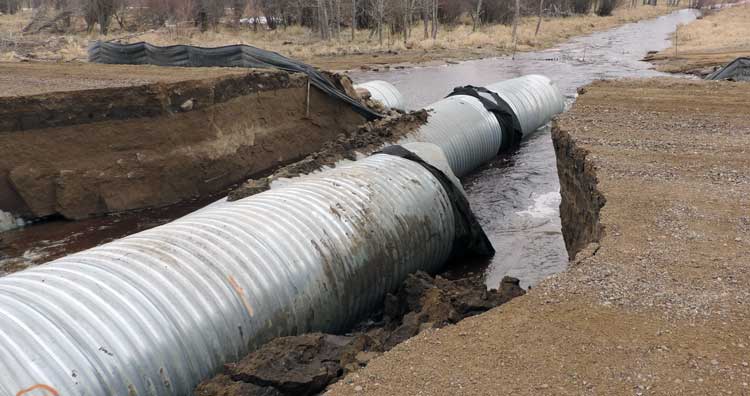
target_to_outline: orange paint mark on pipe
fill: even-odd
[[[252,307],[247,299],[244,289],[241,287],[233,276],[229,275],[228,280],[230,284],[235,291],[240,297],[246,309],[251,317],[255,316],[254,315],[254,311]]]
[[[42,384],[37,384],[22,390],[17,393],[16,396],[25,396],[36,390],[40,390],[42,391],[41,395],[46,396],[59,396],[59,392],[54,388],[48,385]]]

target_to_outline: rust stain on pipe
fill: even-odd
[[[250,303],[247,298],[243,288],[239,284],[233,276],[229,274],[228,281],[232,287],[241,299],[247,311],[252,318],[254,315],[254,311]]]
[[[46,396],[59,396],[59,392],[54,388],[48,385],[42,384],[36,384],[28,388],[20,390],[15,396],[30,396],[30,394],[36,390],[40,390],[42,391],[41,395]]]

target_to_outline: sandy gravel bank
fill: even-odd
[[[524,296],[486,313],[439,330],[428,330],[374,360],[364,369],[345,378],[328,391],[330,395],[394,395],[603,394],[607,395],[748,394],[750,390],[750,287],[750,135],[749,90],[742,84],[664,79],[593,83],[556,125],[554,135],[563,194],[562,214],[566,229],[566,241],[576,257],[567,271],[543,282]]]

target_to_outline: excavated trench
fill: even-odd
[[[277,338],[250,353],[238,362],[226,364],[223,371],[215,377],[200,384],[194,392],[199,396],[257,396],[312,395],[322,392],[331,384],[367,365],[369,361],[419,333],[454,324],[467,317],[485,312],[524,294],[519,279],[505,276],[496,287],[486,290],[484,275],[460,270],[472,267],[471,257],[452,258],[442,275],[431,276],[421,271],[408,277],[395,293],[386,296],[380,309],[345,334],[313,333]],[[606,200],[598,189],[596,171],[588,156],[588,151],[579,147],[570,135],[555,126],[551,129],[560,183],[562,233],[571,259],[589,246],[595,246],[604,233],[598,217]],[[246,186],[234,192],[242,197],[257,193]]]
[[[26,227],[0,233],[0,274],[12,272],[168,222],[204,206],[251,177],[262,176],[316,152],[319,156],[306,162],[309,169],[341,157],[348,148],[359,148],[394,139],[424,121],[424,116],[410,117],[373,126],[349,107],[311,87],[304,75],[270,71],[208,70],[208,78],[196,79],[196,69],[176,69],[175,74],[184,74],[187,81],[160,81],[162,69],[117,66],[99,65],[106,72],[125,72],[155,79],[149,83],[114,80],[96,83],[114,87],[44,93],[33,87],[34,95],[0,96],[0,207],[5,218],[10,213],[25,219]],[[353,92],[349,79],[333,76],[343,89]],[[70,80],[83,82],[72,87],[84,87],[91,82],[73,74]],[[41,71],[31,68],[26,74],[34,76]],[[23,74],[24,67],[15,72]]]
[[[419,274],[410,277],[396,294],[387,296],[382,309],[352,333],[342,336],[315,334],[277,340],[236,364],[228,365],[225,373],[201,385],[195,393],[202,395],[235,394],[253,395],[314,394],[345,373],[366,364],[368,360],[420,331],[453,323],[465,317],[489,309],[523,293],[518,281],[504,276],[516,275],[524,286],[531,285],[548,274],[560,271],[572,257],[604,234],[597,218],[605,200],[596,188],[596,173],[587,156],[564,131],[554,128],[536,133],[516,151],[502,156],[463,181],[471,202],[499,253],[490,263],[453,262],[448,265],[447,279]],[[694,14],[684,11],[659,19],[577,39],[551,52],[522,54],[508,76],[498,74],[508,60],[502,58],[468,62],[450,66],[354,76],[358,80],[374,77],[391,81],[409,97],[413,106],[421,106],[447,92],[440,84],[417,90],[407,88],[426,79],[451,85],[482,84],[472,76],[483,75],[476,70],[489,69],[492,80],[533,72],[550,75],[571,99],[578,87],[596,78],[652,74],[639,60],[646,51],[665,47],[667,35],[677,24],[694,18]],[[322,164],[340,159],[341,155],[328,156],[312,153],[298,164],[323,158]],[[256,183],[251,181],[233,192],[240,197],[255,192]],[[106,199],[100,198],[92,213],[110,210]],[[270,157],[263,169],[277,167],[287,160]],[[304,90],[301,86],[284,87],[298,99]],[[619,52],[611,48],[626,39],[630,50]],[[178,216],[162,213],[154,225]],[[412,128],[420,122],[417,115],[403,130]],[[402,132],[385,132],[384,141]],[[182,105],[189,97],[181,96],[173,102]],[[235,182],[248,177],[251,172],[236,176]],[[188,212],[194,209],[188,204],[177,211]],[[323,121],[316,128],[324,129],[331,126]],[[297,153],[287,161],[303,157],[305,153]],[[485,284],[501,291],[485,291]],[[502,254],[515,249],[523,254]],[[127,228],[131,233],[147,227]],[[582,52],[589,60],[576,57]],[[288,378],[296,372],[302,377]],[[327,140],[345,131],[339,130]],[[65,128],[71,125],[59,125],[54,128]],[[183,155],[182,160],[196,158]],[[302,382],[311,387],[300,388]]]
[[[583,242],[601,232],[590,228],[590,222],[572,218],[571,208],[582,207],[585,202],[576,202],[572,193],[567,195],[566,180],[573,180],[572,175],[558,174],[562,159],[555,160],[554,134],[546,128],[533,134],[514,152],[499,157],[463,180],[472,207],[499,254],[490,260],[472,263],[465,270],[485,273],[487,287],[495,287],[506,274],[518,278],[524,288],[532,286],[541,280],[566,268],[569,260],[569,252],[577,250]],[[545,75],[554,81],[571,103],[575,98],[579,88],[597,79],[665,76],[655,71],[650,63],[641,61],[649,51],[667,48],[671,44],[670,35],[678,25],[696,19],[696,10],[680,10],[668,15],[576,38],[557,47],[542,51],[516,54],[515,58],[507,57],[485,59],[450,65],[351,73],[354,82],[378,79],[388,81],[399,89],[412,107],[418,108],[444,97],[455,87],[470,84],[479,86],[532,73]]]
[[[597,188],[596,171],[585,150],[578,147],[569,134],[554,126],[536,133],[514,152],[501,155],[494,161],[463,180],[472,206],[499,252],[490,263],[465,259],[448,262],[445,275],[457,280],[465,288],[457,292],[454,283],[439,276],[433,280],[425,274],[410,277],[398,292],[387,297],[382,314],[373,316],[376,323],[343,336],[313,334],[277,339],[235,364],[228,364],[223,373],[196,388],[197,396],[315,394],[348,373],[366,365],[368,361],[393,346],[393,340],[403,341],[421,331],[454,323],[468,315],[455,315],[458,306],[467,305],[463,297],[476,294],[484,282],[491,290],[472,301],[482,301],[485,307],[474,312],[479,313],[523,293],[518,280],[506,275],[517,275],[525,285],[532,285],[545,276],[561,270],[582,251],[595,249],[604,232],[598,214],[607,201]],[[539,72],[559,77],[556,81],[572,100],[578,88],[597,77],[606,69],[609,76],[649,75],[648,64],[638,61],[648,48],[635,50],[640,41],[648,42],[656,48],[667,45],[668,34],[679,21],[694,18],[691,12],[679,12],[670,16],[605,32],[576,40],[558,51],[566,54],[553,60],[538,59],[539,54],[524,54],[517,69],[513,73]],[[375,78],[389,80],[404,91],[414,107],[439,98],[444,92],[439,88],[428,88],[422,79],[427,78],[434,82],[466,77],[468,71],[488,68],[497,70],[506,59],[467,62],[460,65],[387,73],[367,73],[355,75],[355,79],[363,80]],[[587,49],[592,42],[608,43],[628,37],[630,52],[615,53],[608,45]],[[559,76],[552,70],[560,63],[585,72]],[[576,51],[587,52],[594,60],[588,61],[571,57]],[[390,308],[400,302],[403,316],[389,315]],[[404,89],[412,84],[420,85],[421,89]],[[416,285],[422,285],[422,293],[414,292]]]
[[[0,200],[3,210],[28,218],[59,216],[73,220],[111,213],[170,205],[191,198],[214,194],[252,175],[299,158],[342,133],[346,133],[365,121],[346,106],[312,88],[308,97],[307,76],[280,72],[253,71],[243,74],[176,82],[0,98]]]

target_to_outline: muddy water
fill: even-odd
[[[525,286],[532,285],[547,275],[558,272],[565,267],[567,259],[561,235],[558,208],[560,197],[553,150],[548,131],[542,130],[533,135],[514,153],[501,157],[464,180],[472,206],[479,216],[498,253],[491,262],[476,264],[486,273],[488,286],[496,287],[504,274],[519,277]],[[516,59],[497,58],[465,62],[459,64],[379,72],[353,73],[352,77],[357,81],[383,79],[394,83],[404,94],[413,108],[419,108],[443,97],[455,86],[470,84],[480,85],[531,73],[542,73],[554,79],[572,102],[577,87],[596,79],[656,75],[647,64],[639,61],[648,50],[659,50],[668,46],[668,37],[678,23],[688,22],[695,18],[693,12],[685,10],[665,17],[575,39],[557,48],[545,51],[517,54]],[[0,234],[0,277],[6,271],[18,270],[30,264],[38,264],[170,221],[210,203],[210,199],[165,208],[74,222],[52,221]]]
[[[469,199],[498,253],[489,263],[478,263],[476,268],[485,272],[487,287],[496,287],[504,275],[519,277],[524,287],[533,285],[545,277],[565,269],[567,256],[561,233],[559,212],[560,194],[554,154],[549,129],[543,129],[530,136],[515,153],[500,157],[464,180]],[[670,45],[669,36],[678,24],[692,21],[697,16],[693,10],[682,10],[667,16],[573,39],[559,47],[543,51],[516,54],[515,59],[506,57],[469,61],[458,64],[385,71],[350,73],[355,82],[380,79],[393,83],[404,95],[412,108],[420,108],[442,98],[458,85],[483,85],[531,73],[543,74],[554,80],[571,103],[575,99],[577,88],[597,79],[611,79],[625,77],[645,77],[661,75],[651,69],[651,65],[640,61],[648,51],[662,50]]]

